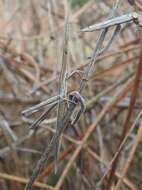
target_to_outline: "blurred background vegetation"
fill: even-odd
[[[70,14],[69,48],[69,64],[68,73],[79,69],[83,70],[89,62],[95,47],[100,31],[88,33],[81,33],[79,29],[103,21],[108,17],[114,1],[96,0],[30,0],[1,0],[0,3],[0,190],[22,190],[24,187],[42,153],[49,142],[55,131],[57,113],[55,108],[40,125],[39,131],[34,132],[28,128],[43,112],[46,108],[43,109],[29,117],[24,117],[20,114],[24,109],[28,108],[58,94],[59,76],[61,67],[60,62],[64,28],[65,14],[68,9]],[[91,190],[96,189],[96,186],[104,174],[110,162],[114,157],[123,138],[123,128],[127,125],[130,130],[142,108],[141,91],[141,72],[138,72],[140,60],[140,36],[138,27],[133,23],[128,23],[123,25],[121,31],[108,50],[98,57],[94,68],[83,92],[85,99],[87,109],[75,126],[67,128],[63,137],[61,151],[59,155],[59,169],[56,175],[54,171],[54,149],[51,153],[50,158],[44,169],[40,174],[35,185],[35,189],[64,190]],[[107,176],[101,185],[101,189],[108,190],[108,185],[115,190],[115,185],[119,180],[125,166],[128,161],[133,145],[137,143],[137,148],[127,172],[123,177],[120,190],[138,190],[142,189],[142,141],[138,142],[137,130],[141,123],[139,119],[135,125],[135,129],[129,135],[117,162],[117,166],[115,171],[111,177]],[[89,139],[81,149],[71,164],[71,160],[88,130],[95,123],[96,127],[90,135]],[[128,13],[134,11],[134,7],[130,6],[127,1],[123,1],[117,11],[116,16]],[[68,82],[68,87],[69,91],[78,89],[79,83],[79,76],[75,74]],[[115,28],[110,28],[105,40],[104,46],[107,44]],[[106,111],[106,104],[110,105]],[[64,176],[64,172],[67,170],[69,171]],[[70,163],[69,170],[66,168]],[[101,118],[98,123],[98,118]]]

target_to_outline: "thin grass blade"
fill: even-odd
[[[67,97],[67,87],[66,82],[67,70],[68,54],[68,48],[69,32],[69,21],[68,15],[65,20],[65,26],[64,33],[63,46],[61,58],[61,70],[59,78],[59,95],[61,95],[60,99],[62,99],[62,95],[63,97]],[[62,120],[65,110],[65,106],[66,108],[65,102],[63,102],[59,100],[58,103],[57,113],[57,117],[56,132],[58,132],[61,120]],[[56,161],[55,168],[55,172],[57,171],[57,167],[58,153],[60,148],[61,140],[59,135],[57,141],[56,139],[55,154],[55,163]]]

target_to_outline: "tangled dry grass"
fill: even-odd
[[[51,146],[50,151],[48,153],[48,159],[45,157],[41,172],[38,175],[33,185],[32,189],[47,189],[51,190],[68,189],[92,189],[117,190],[121,189],[128,190],[138,190],[142,189],[142,178],[141,174],[142,166],[142,143],[141,139],[142,135],[141,108],[142,103],[141,96],[142,52],[142,29],[132,21],[122,24],[119,33],[114,32],[114,27],[87,33],[81,32],[79,30],[93,24],[102,22],[108,18],[112,9],[114,1],[99,1],[95,0],[75,1],[70,2],[66,0],[59,1],[55,0],[47,1],[42,0],[18,1],[12,0],[0,2],[0,99],[0,189],[5,190],[23,189],[34,172],[38,162],[43,156],[45,151],[52,139],[57,133],[56,125],[58,124],[57,118],[61,114],[61,109],[57,112],[56,108],[44,116],[41,123],[38,125],[38,130],[32,130],[28,128],[44,113],[46,113],[48,106],[42,106],[41,109],[33,113],[29,116],[22,116],[22,112],[52,97],[56,97],[59,93],[59,85],[62,85],[61,80],[61,65],[64,59],[68,64],[67,73],[64,73],[64,80],[66,74],[73,73],[66,82],[67,93],[65,97],[59,98],[58,104],[58,108],[63,104],[62,98],[66,100],[64,104],[65,113],[58,123],[65,124],[63,126],[61,146],[58,157],[58,169],[56,174],[54,170],[56,165],[55,155],[57,146]],[[114,12],[114,18],[137,10],[126,1],[122,1]],[[65,44],[63,47],[63,42],[65,26],[65,15],[69,11],[69,28],[67,52],[67,56],[65,60],[62,56],[65,50]],[[82,113],[77,122],[71,122],[79,108],[72,103],[75,99],[82,109],[84,100],[86,108],[84,113]],[[66,122],[62,119],[67,117],[71,105],[75,108],[69,117]],[[76,96],[70,92],[78,92]],[[101,32],[102,37],[98,40]],[[88,65],[92,66],[88,70]],[[114,34],[114,38],[110,39]],[[101,39],[103,43],[102,47]]]

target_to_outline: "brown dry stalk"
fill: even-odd
[[[33,57],[28,54],[23,52],[19,53],[17,50],[12,47],[5,47],[8,45],[4,44],[6,43],[0,42],[0,48],[3,49],[7,48],[7,52],[11,54],[11,56],[16,57],[14,56],[19,57],[21,57],[22,61],[23,59],[24,65],[28,65],[33,67],[35,69],[35,73],[37,73],[33,75],[32,73],[27,70],[23,68],[22,68],[21,64],[20,67],[15,60],[11,60],[7,58],[8,62],[8,63],[12,63],[12,67],[14,65],[15,70],[20,72],[20,74],[21,74],[29,80],[33,82],[37,85],[41,84],[40,83],[40,70],[39,66],[33,58]],[[47,94],[48,92],[48,91],[47,87],[43,86],[40,88],[45,91]],[[5,59],[6,59],[2,54],[1,56]]]
[[[102,79],[102,77],[104,77],[106,75],[114,74],[114,72],[118,70],[123,68],[123,69],[127,67],[127,65],[132,64],[134,60],[135,62],[139,57],[140,56],[136,56],[131,58],[130,58],[125,61],[121,62],[120,64],[114,65],[108,68],[103,71],[101,71],[90,77],[90,80]]]
[[[128,110],[128,111],[125,122],[124,121],[123,130],[124,130],[122,135],[122,139],[124,137],[127,132],[129,128],[129,123],[133,110],[136,100],[138,96],[138,91],[140,82],[142,67],[142,40],[141,43],[141,47],[140,58],[139,63],[137,67],[136,75],[134,84],[133,91],[131,97],[130,104]]]
[[[102,163],[106,166],[108,165],[108,161],[107,163],[104,159],[103,161],[102,158],[97,154],[93,151],[92,150],[92,149],[86,146],[86,149],[88,153],[89,153],[92,158]],[[128,186],[131,190],[138,190],[138,186],[137,188],[128,178],[124,177],[123,180],[123,181],[127,187]],[[115,174],[118,178],[118,180],[121,176],[121,174],[120,173],[116,171]]]
[[[0,173],[0,178],[3,179],[17,182],[22,184],[26,184],[28,181],[28,179],[21,177],[17,176],[4,173]],[[54,188],[50,186],[43,183],[37,182],[36,181],[33,185],[33,186],[48,190],[54,190]]]
[[[116,51],[112,52],[113,51],[109,52],[103,54],[98,57],[97,58],[96,62],[99,62],[105,59],[105,60],[109,58],[117,56],[123,53],[127,53],[133,50],[137,50],[139,47],[139,45],[135,45],[128,47],[124,48],[121,50]],[[84,63],[79,66],[79,68],[78,66],[76,70],[82,69],[88,65],[88,63],[84,64]]]
[[[120,190],[121,188],[121,184],[122,186],[123,179],[126,175],[130,166],[130,165],[133,160],[137,147],[141,140],[142,136],[142,121],[141,121],[138,129],[137,132],[133,145],[130,152],[127,160],[126,161],[124,166],[120,177],[114,189],[115,190]]]
[[[103,182],[107,175],[111,169],[113,164],[116,160],[117,158],[120,154],[120,153],[122,150],[128,138],[134,129],[136,125],[139,121],[142,115],[142,111],[140,111],[133,124],[124,138],[119,147],[113,158],[110,162],[106,171],[101,179],[98,184],[99,187]]]
[[[51,172],[52,169],[53,171],[54,167],[54,163],[55,165],[54,160],[52,163],[51,161],[51,165],[50,163],[47,168],[40,174],[36,181],[40,181]],[[94,152],[87,146],[84,147],[84,148],[92,157],[94,159],[106,165],[107,167],[107,163],[104,159],[103,161],[102,159],[99,155]],[[75,147],[76,146],[75,144],[71,144],[71,146],[70,144],[68,148],[67,146],[67,149],[62,152],[59,158],[59,160],[63,160]],[[127,186],[133,190],[138,190],[138,189],[128,178],[124,177],[123,176],[123,181]],[[120,173],[116,171],[115,175],[119,178],[121,177],[121,174]]]
[[[139,39],[133,39],[135,40],[131,40],[127,42],[123,45],[120,46],[120,48],[125,48],[133,44],[134,45],[139,43]]]
[[[101,97],[105,95],[106,94],[110,93],[115,89],[119,87],[117,86],[120,86],[124,84],[130,77],[131,75],[132,77],[132,74],[130,75],[126,77],[127,76],[122,77],[119,81],[117,81],[113,84],[105,89],[95,96],[90,100],[88,100],[88,102],[86,104],[86,109],[90,109],[94,106],[94,102],[95,104],[100,98]],[[131,88],[131,87],[127,90],[129,91]]]
[[[126,134],[129,129],[130,125],[130,121],[133,111],[136,101],[138,94],[138,92],[140,81],[142,69],[142,32],[140,32],[141,40],[141,44],[140,59],[137,67],[135,79],[133,89],[131,96],[130,103],[128,109],[127,115],[122,128],[123,128],[123,130],[120,143],[119,145],[119,147],[124,138]],[[119,154],[118,157],[117,157],[115,162],[113,163],[112,168],[110,172],[110,175],[108,180],[108,184],[107,188],[110,189],[111,187],[112,182],[113,182],[115,170],[116,169],[119,157]]]

